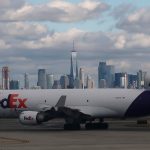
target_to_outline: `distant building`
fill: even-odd
[[[98,87],[100,88],[104,87],[104,81],[103,83],[104,79],[106,84],[106,62],[99,62],[98,71]]]
[[[100,62],[98,68],[98,87],[101,88],[105,87],[106,86],[108,88],[110,88],[114,87],[115,73],[115,67],[112,65],[107,65],[106,62]]]
[[[24,76],[24,87],[25,89],[29,89],[29,74],[25,73]]]
[[[107,65],[106,68],[106,83],[108,88],[113,88],[114,87],[115,75],[115,67],[112,65]]]
[[[130,88],[135,89],[137,86],[137,75],[129,74],[128,75],[128,88]]]
[[[60,80],[54,80],[53,89],[61,89]]]
[[[38,79],[37,86],[40,86],[42,90],[43,89],[46,89],[47,88],[46,75],[46,69],[39,69],[38,72]]]
[[[10,89],[13,90],[18,90],[20,88],[20,84],[19,80],[11,80],[10,83]]]
[[[47,89],[52,89],[54,82],[54,75],[52,74],[48,74],[46,75],[47,85]]]
[[[10,73],[9,68],[6,66],[2,68],[2,89],[6,89],[4,90],[9,89],[10,85],[9,84],[10,79],[9,75]]]
[[[94,88],[94,82],[91,77],[92,76],[88,75],[86,81],[86,88],[90,89]]]
[[[85,80],[84,82],[84,69],[82,68],[80,68],[79,75],[79,87],[80,89],[84,89],[85,85],[84,84]]]
[[[125,76],[122,74],[124,73],[115,73],[115,87],[117,88],[121,88],[121,77]]]
[[[137,73],[137,88],[139,89],[144,88],[144,82],[146,74],[146,72],[144,72],[141,70],[140,69]]]
[[[69,84],[69,88],[75,88],[76,80],[78,80],[78,76],[79,78],[78,73],[78,69],[77,56],[77,52],[74,48],[74,43],[73,45],[73,50],[71,52],[71,60],[70,69]]]
[[[67,89],[69,85],[69,79],[67,75],[64,75],[60,77],[60,84],[62,89]]]
[[[107,87],[106,82],[106,80],[104,79],[100,79],[99,84],[99,88],[106,88]]]
[[[115,76],[114,87],[119,88],[128,88],[128,74],[123,72],[124,73],[115,73]]]

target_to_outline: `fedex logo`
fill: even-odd
[[[20,99],[19,94],[10,94],[9,93],[8,98],[5,98],[1,100],[0,104],[2,108],[27,108],[26,104],[27,98],[21,98]]]
[[[30,116],[24,116],[24,120],[30,121],[34,119]]]

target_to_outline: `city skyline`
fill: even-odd
[[[72,41],[75,41],[75,48],[79,54],[78,59],[80,67],[84,68],[85,74],[88,73],[97,81],[97,68],[99,61],[107,61],[108,64],[116,66],[116,72],[124,72],[135,73],[141,69],[144,71],[150,72],[150,63],[149,59],[150,53],[150,28],[149,30],[150,17],[149,13],[150,7],[150,1],[146,0],[121,0],[123,1],[115,0],[79,0],[75,1],[71,0],[7,0],[1,2],[0,10],[2,10],[0,16],[0,67],[8,66],[13,74],[11,74],[11,78],[23,81],[24,79],[23,74],[26,72],[30,74],[31,85],[37,81],[37,69],[44,68],[50,71],[48,72],[59,76],[63,74],[69,74],[70,69],[70,52],[72,48]]]
[[[2,89],[31,89],[29,88],[37,89],[41,88],[42,89],[55,89],[60,88],[64,89],[69,88],[73,89],[74,88],[80,89],[89,88],[136,88],[140,89],[143,88],[147,88],[148,84],[149,73],[146,72],[148,71],[138,70],[136,73],[132,74],[128,72],[118,72],[114,70],[116,66],[112,65],[106,63],[108,62],[100,61],[99,60],[99,64],[97,67],[97,74],[98,74],[96,83],[95,80],[91,77],[90,73],[86,74],[85,75],[84,69],[86,69],[79,66],[79,70],[78,68],[77,61],[77,52],[75,51],[71,51],[70,56],[71,57],[70,62],[70,74],[62,74],[59,76],[56,74],[50,74],[45,68],[41,68],[37,70],[37,81],[32,86],[31,83],[30,74],[26,73],[24,73],[24,85],[19,86],[22,81],[14,79],[10,76],[11,72],[9,67],[4,65],[1,71],[2,79],[1,84],[0,84]],[[74,64],[76,74],[72,84],[73,69],[72,71],[73,63],[72,57],[74,53],[71,52],[75,52],[75,59],[73,60],[77,63]],[[71,85],[70,83],[71,80]]]

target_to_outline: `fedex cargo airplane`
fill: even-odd
[[[118,118],[141,117],[150,115],[150,90],[121,89],[76,89],[53,89],[51,90],[0,90],[0,118],[10,117],[8,118],[14,117],[18,117],[21,124],[28,125],[37,125],[46,122],[55,118],[62,118],[65,120],[64,129],[68,130],[79,130],[81,124],[85,124],[86,129],[108,129],[108,124],[104,122],[104,118]],[[99,120],[99,122],[95,122],[95,120]]]

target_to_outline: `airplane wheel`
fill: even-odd
[[[86,129],[89,130],[107,130],[108,128],[108,123],[87,123],[85,126]]]
[[[65,124],[64,126],[64,130],[80,130],[81,129],[80,124]]]

